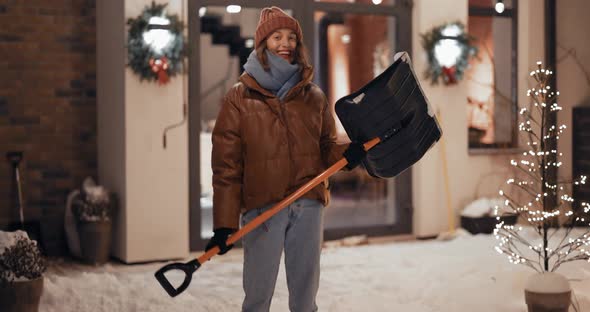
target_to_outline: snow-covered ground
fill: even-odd
[[[494,250],[496,240],[490,235],[461,236],[449,241],[396,242],[350,247],[325,248],[322,257],[322,271],[318,301],[320,311],[344,312],[349,311],[409,311],[416,312],[449,311],[455,312],[462,311],[494,312],[499,311],[526,311],[523,291],[526,279],[533,271],[527,267],[510,264],[505,257]],[[165,263],[126,265],[113,263],[98,267],[67,263],[59,263],[52,265],[46,274],[44,293],[41,300],[40,312],[95,311],[122,312],[239,311],[243,295],[241,286],[242,262],[242,250],[235,249],[225,255],[215,257],[196,272],[188,289],[176,298],[170,298],[153,277],[153,273]],[[570,279],[580,311],[590,311],[590,264],[582,261],[563,265],[558,271]],[[288,311],[288,296],[284,271],[282,267],[270,311]]]

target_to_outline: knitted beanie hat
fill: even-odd
[[[298,21],[287,14],[282,10],[275,6],[262,9],[255,34],[255,47],[258,47],[263,40],[272,33],[278,29],[283,28],[287,28],[293,30],[297,36],[298,40],[303,41],[302,32]]]

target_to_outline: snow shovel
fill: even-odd
[[[383,178],[395,177],[418,161],[441,137],[442,132],[433,109],[426,98],[413,69],[409,55],[405,52],[399,52],[394,57],[394,63],[381,74],[357,91],[338,100],[335,105],[336,112],[350,139],[354,142],[364,142],[375,137],[382,137],[393,129],[400,129],[394,136],[389,133],[389,137],[367,153],[362,162],[368,173],[374,177]]]
[[[24,212],[24,208],[21,180],[20,174],[19,165],[22,160],[23,156],[22,152],[7,152],[6,155],[7,160],[11,163],[15,178],[17,187],[18,198],[19,216],[21,230],[25,231]]]
[[[336,111],[352,141],[363,142],[367,154],[363,163],[370,174],[379,177],[393,177],[420,159],[424,154],[441,136],[440,128],[434,115],[430,115],[427,101],[418,85],[407,54],[403,53],[396,56],[396,60],[387,70],[358,91],[337,101]],[[194,272],[220,251],[219,247],[214,247],[197,258],[185,263],[171,263],[158,270],[155,274],[156,279],[171,297],[179,295],[189,286]],[[232,244],[319,184],[347,165],[347,158],[342,158],[329,168],[287,197],[254,219],[228,238],[226,245]],[[184,280],[180,286],[174,287],[166,277],[165,273],[174,270],[185,272]]]

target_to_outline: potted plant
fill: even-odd
[[[0,306],[2,311],[13,312],[34,312],[38,311],[39,303],[43,288],[43,274],[46,268],[45,261],[37,245],[36,241],[29,239],[28,235],[23,231],[9,232],[0,231]]]
[[[494,230],[497,220],[495,208],[503,203],[504,199],[498,197],[494,198],[481,197],[468,204],[461,213],[460,220],[461,227],[463,228],[472,234],[491,234]],[[504,212],[500,217],[504,224],[513,225],[517,222],[518,215],[508,212]]]
[[[107,189],[102,186],[96,184],[91,178],[87,178],[84,182],[79,194],[72,200],[72,209],[77,221],[77,228],[79,237],[81,256],[82,260],[94,264],[101,264],[107,262],[109,258],[111,242],[113,207],[110,194]]]
[[[535,87],[528,91],[528,96],[532,99],[528,106],[520,108],[521,122],[518,129],[528,138],[528,149],[519,160],[511,160],[511,165],[516,168],[517,176],[506,181],[514,190],[509,194],[501,189],[499,193],[504,199],[504,207],[519,216],[528,226],[506,224],[500,219],[501,213],[497,213],[498,221],[494,233],[499,242],[496,248],[498,252],[507,256],[511,263],[526,265],[537,272],[527,282],[525,288],[525,300],[530,312],[542,311],[567,312],[571,303],[571,289],[567,278],[555,272],[565,262],[590,259],[590,223],[590,204],[585,202],[574,206],[575,201],[571,194],[572,188],[586,183],[586,176],[580,176],[572,181],[558,181],[556,172],[561,163],[556,141],[567,127],[552,125],[557,118],[556,114],[561,108],[557,103],[558,92],[553,89],[550,84],[554,72],[541,67],[541,62],[537,62],[538,68],[529,74],[537,81]]]

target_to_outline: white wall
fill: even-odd
[[[178,122],[182,119],[183,92],[188,92],[182,88],[182,75],[171,79],[169,84],[162,86],[152,83],[141,82],[127,67],[125,71],[126,91],[125,101],[126,111],[127,154],[126,152],[127,200],[127,262],[134,262],[159,259],[177,258],[187,256],[189,251],[188,158],[188,136],[186,123],[182,126],[168,132],[166,150],[162,145],[162,134],[165,127]],[[152,4],[150,0],[127,0],[125,7],[125,18],[136,16],[140,13],[144,6]],[[168,12],[180,14],[181,0],[169,1]]]
[[[127,51],[123,49],[126,31],[125,20],[138,15],[144,7],[151,4],[151,0],[127,0],[121,5],[119,1],[107,0],[98,4],[97,21],[98,36],[99,68],[102,61],[105,67],[98,71],[99,141],[99,178],[121,196],[120,212],[117,218],[113,255],[127,263],[187,257],[189,250],[188,162],[188,137],[186,124],[169,132],[167,138],[167,149],[162,147],[162,133],[165,127],[181,121],[183,99],[182,76],[173,77],[168,85],[160,86],[155,83],[142,82],[130,69],[124,66]],[[167,12],[180,14],[181,0],[171,0]],[[109,48],[113,43],[117,49]]]
[[[455,224],[458,225],[458,214],[467,204],[478,196],[490,195],[500,188],[505,177],[509,176],[509,160],[513,155],[508,154],[492,155],[468,155],[466,108],[467,86],[463,81],[453,86],[431,86],[425,79],[423,85],[425,93],[441,117],[439,121],[443,129],[443,139],[420,161],[413,168],[414,234],[418,236],[431,236],[448,230],[449,226],[447,215],[442,147],[445,146],[448,172],[448,185],[450,193],[452,212]],[[422,74],[427,67],[426,53],[421,46],[419,35],[446,22],[460,21],[467,26],[468,10],[468,0],[421,0],[414,2],[413,21],[413,42],[414,52],[413,59],[416,72]],[[543,7],[531,6],[529,1],[520,1],[519,6],[518,81],[519,85],[518,94],[519,104],[526,99],[526,80],[529,70],[538,58],[543,56]]]

